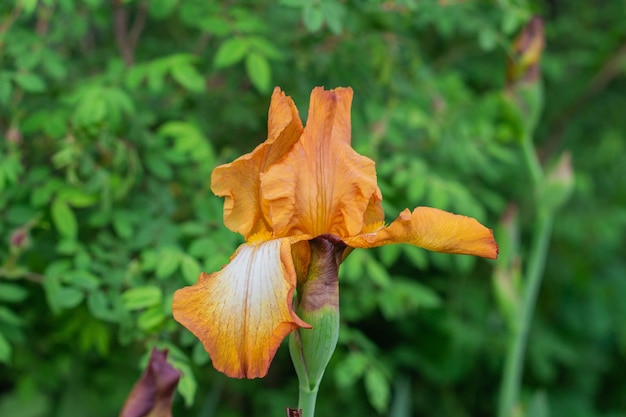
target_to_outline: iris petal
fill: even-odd
[[[298,327],[311,327],[295,315],[292,309],[292,300],[296,278],[291,252],[291,245],[289,239],[276,239],[261,243],[241,245],[229,263],[220,271],[209,275],[203,272],[195,285],[175,291],[173,305],[174,318],[200,339],[212,359],[215,368],[229,376],[240,378],[252,378],[264,376],[275,353],[284,337]]]
[[[271,221],[275,236],[280,237],[308,234],[315,236],[327,233],[342,237],[354,235],[362,231],[365,219],[380,213],[375,206],[370,207],[370,202],[380,200],[380,191],[377,187],[375,165],[373,161],[356,153],[350,146],[350,107],[353,93],[349,87],[327,91],[320,87],[312,91],[307,123],[301,138],[286,156],[261,175],[261,194],[268,202]]]
[[[402,212],[395,221],[388,226],[372,233],[360,235],[343,239],[348,246],[359,248],[367,248],[380,246],[393,243],[407,243],[422,247],[433,251],[457,254],[466,254],[495,259],[498,253],[498,247],[493,236],[493,232],[472,218],[428,207],[418,207],[412,213],[407,209]]]
[[[240,157],[231,163],[219,166],[213,172],[211,178],[211,188],[216,195],[225,197],[224,208],[224,223],[231,230],[242,234],[246,239],[253,234],[271,232],[271,226],[268,222],[267,214],[268,210],[267,205],[259,196],[259,175],[276,161],[284,156],[300,137],[303,127],[293,100],[286,96],[277,86],[272,96],[268,118],[268,139],[251,152]]]

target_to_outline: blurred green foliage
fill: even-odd
[[[511,203],[519,210],[518,241],[510,242],[503,231],[497,240],[518,254],[522,267],[533,232],[532,213],[544,203],[532,194],[519,146],[520,122],[507,112],[503,96],[506,63],[513,37],[534,13],[545,16],[547,47],[542,64],[545,102],[534,139],[541,159],[549,166],[566,150],[571,152],[576,181],[572,199],[559,211],[529,343],[523,389],[528,414],[579,417],[626,415],[626,303],[626,164],[624,7],[622,2],[592,3],[576,1],[349,0],[213,2],[204,0],[7,0],[0,3],[0,415],[28,417],[112,416],[118,412],[152,346],[169,349],[171,362],[183,372],[174,416],[280,415],[297,401],[297,383],[285,345],[279,351],[267,378],[253,381],[231,380],[214,371],[200,343],[171,318],[173,290],[194,282],[200,271],[214,272],[226,262],[241,239],[222,225],[222,202],[209,191],[211,169],[252,149],[264,139],[269,94],[279,84],[306,116],[309,92],[316,85],[354,87],[353,147],[376,161],[387,214],[424,204],[472,216],[495,229]],[[341,269],[342,334],[318,399],[318,415],[463,416],[494,415],[507,341],[507,310],[496,299],[491,279],[493,263],[468,257],[434,254],[412,247],[396,246],[352,253]]]

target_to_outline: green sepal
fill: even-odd
[[[299,316],[313,327],[309,329],[300,329],[292,333],[289,340],[290,353],[302,388],[307,387],[310,391],[318,388],[327,366],[336,348],[339,332],[339,310],[335,307],[325,307],[313,312],[300,312]]]

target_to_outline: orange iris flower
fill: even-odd
[[[196,284],[176,291],[173,303],[173,317],[200,339],[211,357],[215,368],[231,377],[251,378],[264,376],[282,340],[298,327],[310,328],[292,309],[294,290],[308,260],[307,245],[294,245],[322,235],[334,235],[351,248],[369,248],[394,243],[408,243],[439,252],[474,255],[493,259],[497,257],[498,249],[492,231],[471,218],[427,207],[418,207],[412,211],[405,209],[394,222],[385,227],[381,193],[378,187],[374,162],[351,148],[351,125],[350,110],[353,93],[352,88],[339,88],[327,91],[319,87],[312,90],[307,125],[303,127],[293,100],[278,88],[274,90],[270,103],[267,140],[251,152],[215,169],[211,178],[211,188],[216,195],[225,197],[224,222],[228,228],[243,235],[247,241],[239,247],[223,269],[211,274],[201,273]]]

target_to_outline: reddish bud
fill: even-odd
[[[507,66],[507,86],[510,88],[519,83],[533,83],[538,81],[540,76],[540,62],[545,43],[544,27],[543,20],[539,17],[533,17],[526,25],[513,43],[513,50]]]
[[[133,388],[126,401],[119,417],[171,417],[171,405],[174,393],[181,375],[180,372],[170,365],[166,360],[167,350],[161,351],[153,348],[148,365],[138,381]]]

